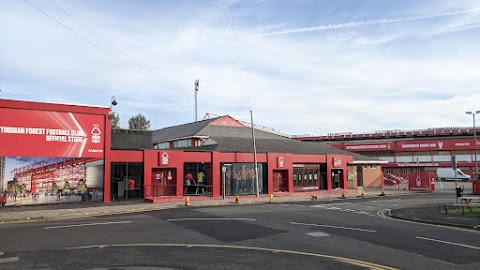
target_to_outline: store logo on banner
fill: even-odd
[[[333,166],[336,167],[340,167],[342,164],[342,160],[337,158],[333,158]]]
[[[284,161],[283,157],[277,157],[277,167],[282,168],[284,167]]]
[[[92,135],[91,140],[92,138],[92,143],[97,144],[99,144],[101,141],[101,132],[98,124],[94,124],[93,128],[91,132]]]
[[[418,175],[417,174],[416,181],[416,185],[417,187],[421,187],[422,185],[422,181],[420,176]]]
[[[438,145],[439,149],[443,149],[443,147],[444,143],[442,141],[438,141]]]
[[[168,153],[164,152],[163,154],[162,152],[161,160],[161,164],[164,165],[168,165],[169,161],[169,157]]]

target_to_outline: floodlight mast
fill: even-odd
[[[197,122],[198,120],[198,110],[197,95],[199,88],[199,79],[196,79],[194,83],[194,115],[194,121]]]

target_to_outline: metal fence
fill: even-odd
[[[210,185],[190,185],[188,186],[184,185],[180,186],[181,188],[181,193],[177,192],[178,185],[153,185],[145,187],[151,190],[151,194],[152,198],[162,198],[166,197],[185,196],[200,196],[213,197],[213,190],[214,186]]]

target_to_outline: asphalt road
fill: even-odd
[[[452,199],[452,194],[441,193],[327,202],[323,201],[277,204],[172,209],[145,213],[39,223],[5,224],[0,227],[0,269],[416,269],[480,269],[480,232],[420,224],[391,219],[382,215],[383,210],[417,205],[434,204]]]

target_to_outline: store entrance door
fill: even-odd
[[[153,168],[152,171],[152,193],[153,197],[172,196],[176,194],[176,186],[175,182],[176,176],[176,168]]]
[[[363,167],[361,166],[357,166],[357,186],[363,186]]]
[[[288,175],[287,170],[274,170],[273,173],[273,191],[276,192],[287,192],[288,190]]]
[[[332,189],[335,189],[344,188],[343,179],[343,170],[337,169],[333,170],[332,171]]]

